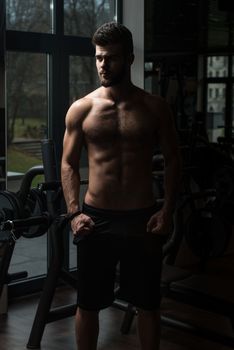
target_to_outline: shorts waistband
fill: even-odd
[[[93,215],[113,217],[133,216],[137,216],[153,214],[155,212],[159,210],[158,204],[156,203],[149,207],[143,208],[132,209],[120,210],[107,209],[97,208],[92,206],[85,203],[83,203],[83,211],[88,214]]]

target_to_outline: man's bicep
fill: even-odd
[[[81,156],[81,152],[83,147],[84,141],[83,122],[89,113],[91,106],[90,100],[86,99],[80,99],[72,104],[67,113],[66,118],[66,129],[64,137],[63,152],[63,161],[67,163],[74,168],[79,166],[79,160]]]
[[[80,158],[83,145],[83,134],[81,130],[69,130],[71,131],[66,130],[65,133],[64,137],[63,150],[63,162],[65,162],[73,166],[78,164]]]

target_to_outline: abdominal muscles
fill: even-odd
[[[89,146],[89,186],[85,198],[85,202],[98,208],[122,210],[135,209],[151,206],[154,202],[152,190],[152,186],[151,149],[150,145],[131,145],[131,147],[122,143],[120,148],[119,144],[114,144],[110,147],[100,148]]]

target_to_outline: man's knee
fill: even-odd
[[[93,319],[97,318],[99,314],[99,310],[89,310],[83,309],[79,307],[77,309],[76,315],[80,318],[90,320],[88,319]]]

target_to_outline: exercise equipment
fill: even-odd
[[[32,182],[37,175],[43,175],[48,173],[48,168],[55,170],[55,164],[53,163],[49,164],[50,159],[48,158],[50,154],[47,150],[51,148],[52,142],[45,140],[42,144],[42,149],[44,154],[46,169],[42,166],[35,166],[28,170],[23,177],[19,191],[16,193],[5,190],[0,192],[0,277],[0,295],[4,284],[12,277],[7,274],[16,241],[21,237],[30,238],[38,237],[48,232],[49,228],[53,221],[60,213],[57,208],[61,207],[62,200],[61,183],[57,181],[53,182],[42,183],[36,188],[31,188]],[[28,273],[24,272],[16,275],[25,277]],[[46,192],[53,194],[48,201],[49,196]],[[52,200],[54,202],[54,206],[50,205]],[[56,206],[56,210],[51,210],[55,208]]]
[[[47,209],[54,219],[48,230],[48,239],[51,250],[51,255],[49,261],[49,269],[46,277],[41,295],[28,341],[27,348],[32,349],[37,349],[39,348],[46,324],[75,314],[77,306],[75,303],[54,308],[51,307],[56,288],[59,281],[62,281],[75,289],[77,288],[76,281],[72,274],[64,268],[64,256],[65,234],[69,235],[69,221],[65,214],[64,200],[62,190],[61,183],[58,179],[58,176],[56,160],[56,152],[53,140],[45,140],[42,145],[42,154],[44,170],[45,183],[41,185],[40,189],[46,193],[46,197]],[[80,185],[87,185],[87,180],[82,180]]]
[[[188,219],[188,211],[192,210],[195,200],[201,201],[215,195],[213,191],[209,191],[190,194],[179,199],[175,212],[174,223],[174,229],[170,239],[165,245],[163,251],[163,263],[161,283],[161,295],[166,298],[174,300],[182,305],[185,304],[220,315],[227,317],[230,321],[231,325],[234,331],[234,291],[233,276],[228,277],[222,276],[211,275],[203,269],[200,271],[194,272],[174,265],[182,241],[186,234],[187,228],[185,224]],[[190,322],[178,319],[173,315],[162,313],[161,320],[163,325],[179,329],[230,347],[234,348],[234,336],[220,333],[207,328],[202,327],[194,322]],[[224,253],[224,246],[217,251],[218,247],[203,251],[202,248],[198,247],[196,242],[194,250],[200,256],[205,256],[205,260],[209,258],[211,251],[215,256]],[[137,313],[133,305],[129,304],[126,313],[125,333],[129,332],[133,318]],[[213,237],[210,243],[212,246]]]
[[[222,256],[228,245],[232,232],[232,226],[234,222],[234,162],[232,158],[217,145],[211,144],[205,136],[203,131],[197,125],[190,133],[185,145],[182,148],[182,155],[184,162],[184,184],[185,188],[184,195],[190,197],[189,208],[190,212],[184,224],[186,226],[185,237],[187,243],[191,251],[197,256],[203,259],[203,261],[209,257],[215,257]],[[199,116],[198,121],[204,118]]]
[[[61,182],[58,180],[56,158],[54,144],[52,140],[44,140],[42,144],[43,166],[33,167],[24,175],[20,189],[17,193],[6,191],[0,191],[0,294],[3,286],[9,279],[7,273],[16,241],[22,236],[26,238],[33,238],[47,233],[50,248],[49,255],[49,269],[40,300],[28,344],[28,348],[39,348],[41,339],[46,323],[75,314],[76,308],[76,304],[50,310],[51,303],[59,280],[61,280],[76,288],[76,279],[67,271],[63,268],[64,260],[64,235],[69,229],[69,221],[65,213],[64,200],[62,191]],[[44,174],[45,182],[38,185],[38,188],[31,188],[32,181],[36,175],[41,175]],[[85,179],[81,184],[88,184]]]
[[[227,220],[227,216],[222,213],[216,199],[217,197],[217,191],[212,190],[199,193],[195,193],[190,196],[189,208],[190,212],[184,223],[185,227],[185,239],[191,251],[197,256],[205,260],[206,260],[210,257],[215,257],[222,256],[225,252],[229,242],[232,232],[232,222]]]
[[[217,257],[222,255],[225,251],[228,245],[232,230],[232,227],[225,222],[223,218],[211,209],[207,208],[199,209],[191,213],[187,221],[185,237],[189,247],[194,254],[198,256],[203,258],[212,257]]]
[[[0,191],[0,296],[2,292],[4,284],[14,279],[19,278],[27,277],[27,272],[23,271],[15,274],[8,274],[8,270],[14,249],[16,240],[22,236],[29,238],[38,236],[44,234],[49,224],[48,215],[41,215],[44,209],[40,197],[35,195],[36,191],[30,188],[33,180],[35,176],[43,174],[43,166],[37,166],[28,170],[24,176],[18,193],[14,193],[6,190],[4,191]],[[32,217],[34,221],[33,226],[30,221]]]
[[[187,304],[197,308],[227,317],[230,321],[233,329],[234,327],[234,293],[233,276],[223,276],[210,274],[204,267],[202,263],[201,270],[196,272],[188,271],[188,275],[183,277],[179,275],[186,271],[182,268],[171,265],[165,264],[166,269],[170,271],[174,269],[178,269],[178,275],[167,278],[167,271],[163,271],[161,290],[164,297],[174,300],[182,304]],[[212,227],[208,223],[200,222],[200,216],[195,220],[197,213],[202,213],[203,209],[199,210],[193,216],[194,221],[190,222],[191,228],[195,237],[190,236],[190,246],[195,254],[202,258],[203,262],[222,256],[225,252],[227,241],[230,238],[229,233],[226,237],[219,217],[214,218],[204,215],[202,220],[211,220],[215,223],[220,226],[221,232],[216,231],[212,238],[212,232],[207,231]],[[211,340],[234,348],[234,336],[223,334],[195,324],[179,320],[171,316],[162,318],[164,324],[180,329]],[[186,224],[188,207],[191,211],[191,204],[195,200],[207,198],[211,193],[197,193],[186,197],[183,204],[179,209],[180,223],[183,225],[177,228],[182,238],[188,235]],[[202,225],[202,238],[199,236],[199,230]],[[205,248],[198,245],[199,240],[201,245],[205,245]],[[197,226],[193,230],[192,225]],[[207,230],[203,229],[207,226]]]
[[[36,166],[29,169],[24,176],[19,190],[17,193],[11,192],[6,190],[4,191],[0,191],[0,223],[4,221],[10,220],[25,219],[33,217],[40,217],[46,209],[44,198],[44,193],[38,189],[34,188],[31,189],[31,184],[33,179],[38,175],[42,175],[44,171],[42,166]],[[19,236],[23,236],[27,238],[32,238],[37,237],[45,233],[47,226],[44,225],[44,220],[42,220],[41,226],[39,220],[37,226],[36,224],[32,226],[30,225],[24,227],[18,228],[18,232]]]
[[[69,230],[69,221],[65,215],[59,215],[52,223],[49,230],[51,250],[51,256],[48,273],[42,291],[37,309],[32,327],[27,345],[27,348],[32,349],[39,349],[46,324],[58,320],[74,315],[75,315],[77,304],[71,304],[55,308],[51,308],[52,303],[56,288],[59,281],[62,281],[75,289],[77,288],[76,281],[72,274],[67,271],[63,268],[64,258],[64,233]],[[88,184],[85,179],[81,184]]]

